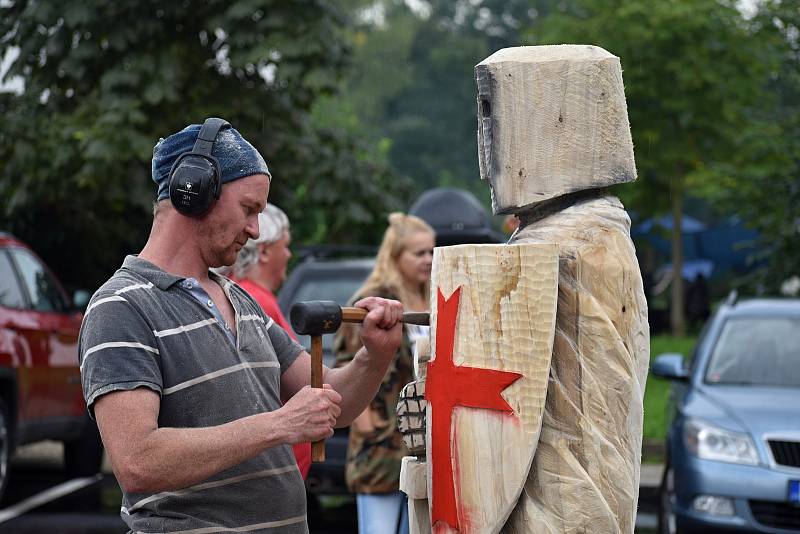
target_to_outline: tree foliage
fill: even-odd
[[[800,276],[800,40],[800,12],[793,2],[770,0],[760,4],[752,22],[756,39],[766,44],[774,61],[765,85],[765,97],[762,103],[753,110],[750,125],[741,133],[739,148],[730,154],[730,159],[714,167],[711,183],[721,206],[730,212],[738,213],[763,235],[763,257],[759,258],[761,266],[748,279],[756,289],[772,294],[779,294],[783,281]]]
[[[547,12],[549,1],[487,0],[480,2],[465,0],[437,0],[415,4],[417,9],[400,0],[381,0],[367,3],[356,1],[349,7],[361,22],[349,35],[354,50],[353,63],[359,67],[347,72],[340,97],[336,98],[336,110],[331,114],[331,105],[324,106],[317,115],[323,120],[335,118],[342,127],[364,129],[380,140],[387,162],[402,175],[412,179],[419,190],[436,186],[455,186],[469,189],[488,201],[488,187],[479,180],[476,140],[476,94],[473,66],[497,49],[519,44],[519,31]]]
[[[0,6],[0,55],[17,47],[20,54],[5,77],[21,76],[25,90],[20,94],[0,93],[0,111],[5,119],[0,131],[0,224],[32,244],[70,285],[92,287],[111,273],[125,253],[136,252],[147,236],[150,204],[156,194],[149,167],[152,147],[159,138],[212,115],[226,118],[262,152],[274,175],[270,199],[289,212],[298,241],[373,241],[385,223],[383,214],[402,205],[407,188],[376,156],[378,149],[354,132],[323,128],[310,120],[309,110],[321,96],[334,94],[351,52],[343,34],[350,20],[332,4],[319,0],[291,2],[264,0],[99,3],[15,0]]]
[[[769,51],[762,40],[756,39],[752,26],[733,2],[722,0],[673,0],[662,2],[639,0],[574,0],[553,13],[530,33],[545,43],[578,42],[599,45],[621,58],[639,178],[635,186],[621,189],[630,206],[646,216],[669,210],[673,213],[673,228],[681,228],[684,195],[700,189],[710,177],[709,169],[727,161],[740,148],[743,134],[752,123],[752,110],[769,103],[764,91],[765,80],[771,68]],[[681,276],[674,276],[672,287],[672,325],[675,333],[683,332]],[[682,272],[680,231],[673,233],[673,272]]]
[[[488,188],[477,179],[474,65],[499,48],[528,44],[575,42],[601,45],[621,58],[640,180],[619,190],[629,208],[646,217],[671,210],[679,215],[684,197],[701,196],[728,213],[739,213],[769,240],[767,263],[758,280],[769,291],[800,270],[798,156],[800,152],[799,20],[795,2],[761,0],[753,14],[743,14],[734,0],[565,0],[432,0],[417,2],[398,0],[283,1],[262,0],[101,3],[14,0],[0,3],[0,54],[19,48],[19,55],[7,77],[19,76],[25,81],[22,94],[0,94],[0,199],[0,225],[30,242],[72,285],[91,286],[106,277],[125,253],[137,251],[146,237],[154,191],[148,163],[155,140],[210,115],[226,117],[263,152],[275,176],[270,198],[290,213],[297,242],[375,242],[385,224],[384,213],[405,207],[413,183],[416,189],[455,184],[488,199]]]

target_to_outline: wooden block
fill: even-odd
[[[442,532],[481,533],[499,532],[521,493],[532,461],[541,427],[554,335],[557,294],[558,248],[553,245],[461,245],[435,249],[432,274],[432,290],[441,292],[445,301],[459,294],[452,349],[452,363],[461,368],[498,370],[505,374],[521,374],[515,381],[498,393],[511,409],[511,413],[474,407],[456,406],[452,412],[449,452],[439,456],[442,433],[436,421],[437,399],[443,395],[442,389],[452,388],[449,394],[469,397],[469,391],[482,389],[482,383],[461,384],[446,377],[440,381],[434,373],[447,356],[446,325],[448,312],[440,309],[444,301],[438,298],[433,303],[431,316],[433,359],[429,364],[425,391],[428,402],[427,440],[431,517],[435,523],[440,517],[441,505],[447,500],[443,489],[448,482],[439,470],[444,462],[451,462],[453,473],[458,473],[455,489],[458,525],[433,526]]]
[[[557,45],[506,48],[495,52],[475,67],[478,90],[478,147],[481,177],[491,183],[494,213],[516,213],[521,208],[568,193],[636,180],[636,172],[619,58],[599,47],[584,45]]]
[[[418,456],[425,456],[425,412],[426,402],[424,396],[424,381],[416,381],[408,384],[401,391],[396,409],[398,425],[398,429],[402,435],[403,441],[410,454]]]
[[[513,241],[524,243],[558,242],[561,255],[556,335],[543,426],[531,471],[519,503],[503,530],[509,534],[536,532],[585,532],[634,533],[639,483],[643,413],[642,404],[649,354],[649,338],[646,301],[633,245],[628,234],[629,220],[619,200],[612,197],[598,197],[547,216],[521,228]]]
[[[418,460],[416,457],[408,456],[402,459],[400,480],[399,487],[410,499],[427,499],[426,472],[426,462]]]
[[[409,511],[409,534],[430,534],[431,532],[430,518],[428,510],[428,499],[411,499],[408,501]]]

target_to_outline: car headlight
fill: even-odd
[[[692,419],[685,424],[684,437],[687,448],[691,453],[699,458],[740,464],[755,465],[759,463],[758,454],[752,439],[746,434],[727,430],[720,428],[703,421]]]

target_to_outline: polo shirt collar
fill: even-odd
[[[184,277],[172,274],[164,271],[152,263],[142,259],[135,255],[128,255],[124,260],[121,268],[129,270],[143,277],[152,283],[161,290],[166,290],[176,283],[184,279]]]

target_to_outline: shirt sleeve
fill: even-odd
[[[266,315],[271,318],[296,341],[297,339],[292,330],[290,325],[278,305],[277,301],[273,295],[269,294],[264,294],[262,299],[256,299],[261,306]]]
[[[285,372],[294,362],[304,349],[301,345],[291,338],[289,334],[274,321],[265,315],[265,320],[269,326],[268,331],[269,338],[273,346],[280,365],[281,373]]]
[[[160,394],[163,387],[159,348],[154,332],[139,312],[123,296],[96,294],[89,306],[82,322],[79,344],[80,365],[83,393],[90,416],[94,419],[94,403],[101,395],[120,390],[132,390],[139,387],[147,387]]]
[[[280,365],[280,371],[282,375],[294,362],[304,349],[303,346],[294,341],[287,332],[280,327],[277,322],[267,315],[258,300],[257,300],[241,286],[232,282],[229,287],[234,291],[238,291],[237,295],[243,299],[242,303],[249,310],[245,313],[256,313],[262,320],[265,326],[268,338],[271,344]]]

